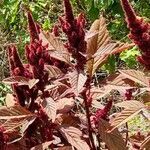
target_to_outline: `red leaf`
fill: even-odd
[[[14,77],[10,77],[3,80],[4,83],[12,85],[11,84],[26,85],[28,85],[30,89],[34,86],[37,85],[35,84],[39,82],[39,80],[37,79],[30,79],[20,76],[16,76]]]
[[[56,109],[57,111],[56,106],[56,102],[50,97],[45,99],[44,99],[42,103],[42,106],[44,110],[47,115],[52,121],[53,123],[55,121],[56,115]]]
[[[61,61],[63,61],[69,64],[71,64],[70,61],[70,56],[67,50],[64,46],[62,42],[57,38],[59,37],[55,37],[52,33],[48,33],[42,32],[40,33],[40,37],[44,42],[45,44],[49,44],[49,48],[48,46],[49,50],[50,56],[55,58]]]
[[[56,101],[56,106],[58,111],[59,109],[59,113],[66,113],[71,110],[71,107],[72,109],[75,104],[75,100],[72,98],[61,98],[63,99],[58,99],[60,100]]]
[[[150,147],[150,136],[148,136],[142,143],[140,147],[140,150],[143,150],[144,148],[148,150]]]
[[[119,113],[117,114],[115,118],[111,120],[111,125],[109,133],[110,132],[111,132],[118,127],[126,123],[127,122],[140,112],[142,111],[142,110],[145,106],[145,105],[137,101],[133,101],[129,102],[131,101],[125,101],[127,102],[122,102],[121,107],[125,104],[126,104],[125,109]]]
[[[26,128],[24,128],[23,133],[27,128],[28,124],[31,124],[30,120],[31,121],[32,119],[32,123],[36,117],[36,116],[24,108],[18,105],[11,107],[5,107],[5,106],[0,108],[0,126],[5,128],[5,132],[11,132],[16,128],[20,127],[24,124],[26,124]]]
[[[149,87],[149,78],[145,76],[145,74],[143,72],[131,69],[129,70],[119,70],[120,73],[125,77],[131,80],[144,86]]]
[[[31,150],[44,150],[49,148],[49,147],[52,143],[52,141],[48,141],[50,142],[46,142],[35,146],[30,149]]]
[[[69,74],[69,78],[71,86],[72,89],[75,95],[78,96],[80,92],[81,93],[83,89],[83,87],[87,79],[87,76],[83,74],[78,72],[78,71],[75,70]]]
[[[77,149],[80,150],[90,150],[90,148],[86,142],[82,139],[82,132],[78,129],[74,127],[68,126],[70,127],[62,127],[64,126],[60,127],[60,131],[61,133],[68,142]]]
[[[49,65],[45,65],[45,69],[48,71],[50,79],[51,78],[55,78],[59,77],[63,75],[62,71],[58,68],[54,66]]]
[[[7,107],[11,107],[15,105],[16,101],[15,102],[15,97],[11,94],[7,94],[5,100],[6,105]]]
[[[124,141],[123,140],[122,136],[121,135],[117,129],[116,129],[112,132],[111,133],[107,133],[107,129],[110,127],[109,123],[101,119],[99,121],[98,128],[98,132],[100,135],[100,136],[105,143],[106,143],[107,147],[111,150],[127,150],[127,148]]]

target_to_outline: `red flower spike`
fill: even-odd
[[[100,118],[107,121],[110,120],[108,118],[108,114],[110,110],[112,107],[112,100],[110,100],[103,109],[99,109],[97,110],[93,119],[94,123],[97,124]]]
[[[59,29],[57,25],[56,24],[53,28],[53,33],[56,37],[59,36]]]
[[[39,66],[41,70],[44,70],[44,62],[45,64],[44,59],[41,58],[39,61]]]
[[[14,76],[18,76],[22,74],[21,70],[19,69],[21,68],[16,67],[18,68],[15,68],[13,72]]]
[[[28,12],[28,19],[29,29],[31,41],[34,41],[35,39],[39,40],[39,29],[34,21],[32,16],[30,12]]]
[[[70,5],[70,0],[64,0],[65,12],[65,18],[68,23],[73,24],[74,22],[74,16],[72,10],[71,3]]]
[[[133,90],[132,89],[128,89],[127,91],[126,89],[125,96],[126,100],[131,100],[132,98],[132,92]]]
[[[18,68],[23,69],[24,68],[19,56],[17,52],[17,50],[15,46],[14,47],[13,45],[12,50],[13,59],[15,67],[20,67]]]
[[[84,39],[85,39],[85,35],[84,30],[85,22],[84,15],[82,14],[79,15],[77,19],[74,19],[74,18],[71,5],[69,0],[64,0],[65,12],[65,19],[61,17],[59,18],[63,32],[67,35],[68,41],[65,45],[69,52],[72,53],[72,57],[77,60],[76,68],[80,70],[84,70],[84,65],[86,62],[86,58],[80,53],[85,53],[86,51],[86,43]]]
[[[36,51],[36,52],[37,55],[41,55],[42,53],[42,48],[43,47],[39,46]]]
[[[128,0],[121,0],[121,4],[123,7],[126,17],[128,23],[133,22],[136,20],[136,15],[134,10],[130,4]]]
[[[39,24],[37,22],[36,24],[36,28],[38,33],[40,33],[41,28]]]
[[[28,45],[26,45],[25,48],[25,54],[27,58],[28,62],[29,60],[30,49]]]
[[[32,67],[33,74],[35,79],[40,79],[39,69],[37,67],[33,66]]]
[[[30,39],[30,44],[25,46],[25,52],[28,63],[23,65],[20,59],[15,46],[8,47],[8,57],[10,65],[10,68],[12,76],[18,76],[25,77],[28,79],[39,79],[39,82],[30,89],[28,85],[24,85],[14,84],[13,87],[14,95],[16,100],[18,104],[32,112],[38,112],[40,108],[39,104],[35,101],[37,98],[39,91],[39,90],[44,92],[43,94],[43,98],[51,96],[48,90],[46,94],[45,91],[44,93],[45,84],[46,86],[49,80],[49,73],[45,70],[44,69],[44,65],[47,64],[55,65],[54,64],[54,58],[50,57],[48,50],[48,45],[42,45],[42,40],[39,40],[39,32],[40,28],[34,22],[31,14],[29,12],[28,14],[29,28],[31,40]],[[43,142],[52,140],[52,129],[51,123],[48,119],[47,115],[43,116],[40,116],[40,119],[36,118],[34,122],[28,128],[26,131],[26,136],[28,141],[26,142],[29,146],[29,148],[30,148],[38,144],[39,144],[39,140],[34,134],[35,129],[39,135],[40,132],[40,136]],[[59,61],[60,60],[55,59],[56,62],[57,60],[57,65],[60,69],[66,73],[69,66],[63,62]],[[0,131],[0,149],[4,149],[5,143],[7,142],[5,136],[1,130]],[[66,23],[67,27],[65,28],[70,28],[71,26],[67,21]],[[55,28],[55,33],[56,31],[56,26]]]
[[[129,38],[138,46],[141,52],[141,56],[139,56],[137,60],[142,64],[149,70],[150,70],[150,23],[144,22],[144,20],[136,15],[131,5],[130,5],[128,0],[121,0],[121,2],[123,9],[125,13],[127,23],[130,30]]]
[[[23,75],[24,69],[23,65],[17,52],[17,50],[15,46],[13,45],[11,46],[9,46],[8,49],[8,55],[10,70],[12,75],[18,75]],[[15,74],[17,73],[14,74],[14,71],[17,67],[20,71],[18,73],[20,74]],[[21,74],[19,73],[21,72]]]
[[[12,46],[8,48],[8,56],[10,67],[11,75],[14,76],[20,76],[28,78],[32,78],[32,74],[28,71],[30,70],[25,68],[24,67],[21,61],[17,52],[17,50],[15,46]],[[28,94],[25,92],[29,89],[28,86],[22,86],[14,85],[12,86],[15,93],[16,97],[18,101],[21,106],[25,106],[25,104],[26,98]]]
[[[60,20],[61,27],[63,31],[63,32],[67,34],[67,33],[71,32],[71,25],[65,20],[63,19],[65,18],[59,17],[59,22]]]
[[[12,76],[13,74],[13,70],[14,72],[15,66],[13,61],[12,52],[12,48],[10,47],[8,47],[8,52],[7,56],[8,54],[9,67],[11,74]]]
[[[35,41],[33,44],[33,41],[30,45],[30,49],[33,50],[31,51],[35,53],[37,48],[38,48],[37,43]]]
[[[31,52],[29,55],[29,63],[32,65],[36,64],[35,63],[35,55]]]

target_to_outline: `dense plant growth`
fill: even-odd
[[[60,17],[57,24],[53,28],[52,32],[47,32],[43,30],[41,25],[34,20],[30,10],[26,10],[30,40],[25,47],[25,53],[26,63],[22,62],[19,56],[17,48],[15,44],[10,45],[7,50],[10,72],[10,77],[3,79],[4,83],[11,85],[13,92],[6,95],[5,106],[0,107],[0,150],[13,150],[17,149],[30,150],[46,149],[71,150],[75,149],[80,150],[94,150],[105,149],[116,150],[139,149],[148,149],[150,141],[149,133],[144,134],[140,131],[131,137],[129,133],[128,122],[138,114],[142,115],[145,120],[149,119],[148,113],[149,107],[147,99],[141,96],[144,93],[148,93],[150,89],[149,82],[149,72],[143,72],[140,70],[126,70],[120,69],[109,75],[104,80],[98,80],[95,76],[97,70],[109,59],[113,56],[117,55],[124,51],[137,45],[142,55],[138,57],[139,62],[143,64],[146,69],[149,69],[149,61],[148,59],[150,39],[150,25],[135,15],[135,13],[127,0],[120,0],[125,14],[128,26],[131,31],[130,36],[134,43],[125,43],[118,41],[113,41],[107,29],[105,18],[101,14],[100,18],[95,20],[88,31],[86,29],[86,20],[83,12],[76,17],[74,16],[71,4],[69,0],[64,0],[64,16]]]
[[[0,19],[0,58],[0,76],[1,80],[8,76],[8,65],[6,62],[6,55],[5,51],[6,47],[9,43],[15,43],[18,47],[19,53],[22,59],[24,55],[24,46],[26,42],[29,42],[29,36],[27,30],[27,22],[24,11],[30,9],[35,20],[41,24],[43,30],[47,30],[51,29],[53,25],[56,21],[58,17],[63,13],[62,1],[60,0],[5,0],[0,1],[0,14],[1,12]],[[119,40],[124,41],[128,40],[127,35],[128,31],[126,25],[124,21],[124,17],[122,9],[119,0],[71,0],[74,8],[75,15],[82,11],[86,15],[86,19],[87,23],[86,25],[87,29],[94,20],[99,18],[99,13],[103,13],[104,17],[105,17],[108,24],[108,28],[113,38]],[[145,20],[149,20],[148,18],[150,14],[149,9],[150,2],[147,0],[142,1],[140,0],[131,0],[131,2],[136,9],[139,10],[140,15],[144,17]],[[126,51],[121,55],[120,59],[128,65],[131,69],[138,66],[136,61],[134,61],[135,55],[134,56],[131,49],[131,52]],[[104,69],[111,73],[118,64],[118,59],[113,57],[109,58],[107,63],[104,67]],[[137,53],[138,52],[137,48],[134,48],[134,52]],[[8,40],[7,42],[3,43],[4,39]],[[1,39],[2,36],[2,41]]]

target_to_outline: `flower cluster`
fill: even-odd
[[[114,101],[110,100],[103,109],[98,109],[95,114],[93,118],[93,121],[95,125],[98,123],[99,119],[102,119],[108,121],[109,119],[108,118],[108,114],[110,110],[112,107],[112,102]]]
[[[51,57],[48,51],[48,45],[43,45],[42,43],[42,39],[41,41],[39,36],[40,30],[40,28],[38,24],[34,22],[33,18],[30,12],[28,12],[28,19],[30,38],[30,43],[25,46],[25,52],[28,63],[29,64],[23,64],[21,61],[19,56],[17,52],[17,48],[13,45],[8,47],[8,56],[10,68],[11,75],[14,76],[19,76],[24,77],[28,79],[38,79],[39,81],[34,88],[30,89],[29,88],[28,86],[24,85],[20,86],[16,85],[12,85],[15,92],[16,98],[19,104],[24,107],[25,106],[25,102],[28,102],[30,98],[33,102],[37,95],[38,91],[39,90],[44,91],[45,86],[48,82],[48,72],[44,69],[44,65],[53,65],[59,68],[65,73],[68,67],[64,62]],[[57,30],[57,27],[55,27],[55,34]]]
[[[15,84],[14,86],[13,84],[13,88],[15,92],[16,98],[19,104],[24,107],[25,106],[25,102],[29,102],[30,97],[33,102],[36,97],[38,92],[38,90],[43,90],[44,86],[48,79],[48,75],[45,71],[44,73],[44,62],[47,61],[50,63],[49,59],[50,57],[48,53],[44,53],[43,51],[47,48],[43,46],[42,45],[42,41],[39,40],[39,32],[36,25],[33,20],[32,16],[29,12],[28,14],[28,18],[30,35],[30,40],[31,38],[30,44],[26,46],[26,56],[29,63],[30,64],[23,65],[20,59],[15,46],[13,45],[8,48],[8,55],[10,67],[11,75],[14,76],[19,76],[24,77],[28,79],[34,79],[32,78],[39,79],[40,79],[39,84],[38,82],[37,88],[29,89],[29,87],[25,85],[19,86]]]
[[[33,78],[38,79],[39,79],[39,89],[42,90],[43,90],[44,87],[46,82],[48,81],[48,73],[44,71],[44,64],[48,62],[50,64],[52,64],[52,60],[51,62],[50,57],[47,51],[46,50],[47,46],[42,46],[42,41],[40,40],[38,41],[31,42],[29,45],[26,45],[26,56],[29,63],[32,69],[33,77]]]
[[[10,70],[12,76],[20,76],[28,78],[31,78],[32,75],[27,68],[24,67],[28,67],[23,65],[18,55],[16,47],[13,45],[9,47],[8,50],[8,55]],[[13,85],[13,88],[15,92],[16,98],[18,101],[18,102],[21,106],[25,106],[25,100],[26,100],[28,96],[28,92],[26,91],[30,91],[29,90],[28,86],[23,86],[25,85],[21,86]]]
[[[127,25],[128,23],[128,28],[130,29],[130,33],[129,35],[130,39],[132,39],[134,43],[138,46],[141,52],[141,56],[138,56],[138,61],[142,64],[148,69],[150,69],[150,23],[144,22],[143,18],[137,17],[133,9],[128,0],[121,0],[122,6],[125,13],[126,19]]]
[[[86,51],[86,43],[84,39],[85,39],[85,31],[84,33],[85,21],[84,16],[85,15],[81,14],[75,19],[73,14],[71,5],[69,0],[64,0],[65,12],[65,18],[61,17],[59,18],[63,32],[67,35],[68,43],[65,45],[70,53],[71,53],[73,58],[78,61],[76,67],[79,69],[83,70],[84,66],[82,65],[85,64],[86,59],[85,59],[84,55]]]
[[[38,24],[35,23],[32,16],[30,12],[28,12],[28,22],[29,26],[30,38],[31,42],[36,41],[34,40],[39,40],[39,35],[40,29],[38,25]]]
[[[133,89],[127,89],[125,93],[125,99],[127,100],[131,100],[132,99]]]
[[[26,78],[30,80],[31,79],[38,79],[38,83],[36,83],[36,85],[30,89],[27,85],[23,85],[13,84],[13,89],[15,93],[16,99],[20,105],[24,107],[27,106],[28,110],[32,112],[36,112],[38,113],[38,117],[35,121],[28,129],[26,135],[26,137],[28,145],[33,145],[31,146],[37,145],[39,141],[38,140],[34,133],[37,132],[34,130],[37,130],[40,134],[42,140],[45,141],[51,141],[52,139],[52,134],[51,125],[53,125],[49,122],[48,117],[41,109],[40,105],[36,103],[36,101],[39,91],[41,91],[44,98],[49,97],[49,93],[48,91],[44,91],[45,87],[49,82],[49,74],[47,70],[46,72],[45,65],[54,65],[60,68],[64,66],[60,66],[62,65],[66,65],[64,63],[58,60],[51,57],[48,51],[48,45],[43,45],[42,40],[40,40],[39,33],[40,33],[40,29],[39,25],[35,23],[32,16],[30,12],[28,12],[29,34],[30,32],[30,43],[25,46],[25,53],[28,63],[29,64],[23,64],[21,61],[17,52],[17,48],[13,45],[8,47],[8,56],[10,68],[11,76],[15,77],[17,76]],[[1,142],[3,137],[0,131],[0,136]],[[57,27],[55,27],[55,32],[57,31]]]
[[[58,25],[54,25],[53,29],[52,30],[53,33],[56,37],[60,35],[59,33],[59,29]]]

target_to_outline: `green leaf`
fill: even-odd
[[[93,21],[99,18],[99,10],[96,6],[95,8],[94,1],[94,0],[92,2],[92,4],[90,10],[88,12],[89,18]]]
[[[42,26],[44,30],[48,30],[52,27],[52,23],[51,23],[49,18],[47,18],[46,20],[45,18],[44,24],[43,22]]]
[[[115,72],[116,65],[115,56],[116,55],[113,55],[109,56],[107,61],[105,65],[104,66],[106,70],[107,71],[111,74]]]
[[[129,68],[133,68],[137,65],[136,56],[139,55],[139,52],[136,47],[131,48],[133,49],[127,50],[125,51],[120,54],[120,59],[124,61]]]

